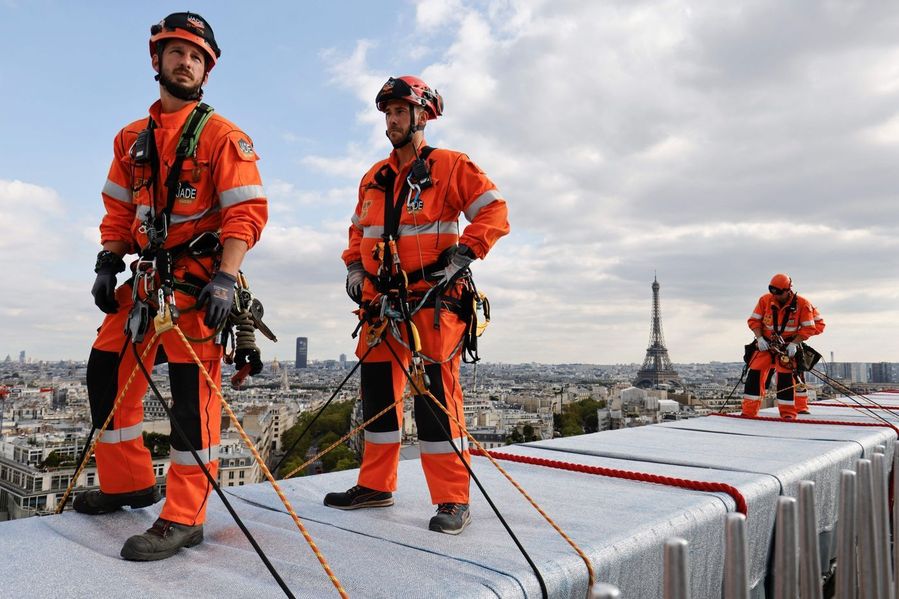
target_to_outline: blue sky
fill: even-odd
[[[899,360],[899,269],[897,265],[899,110],[899,11],[888,3],[822,2],[543,1],[259,2],[131,3],[0,0],[0,263],[8,288],[0,299],[0,357],[20,351],[45,359],[86,357],[100,315],[89,296],[101,209],[99,194],[111,159],[112,138],[121,125],[143,116],[158,94],[147,50],[149,27],[170,12],[192,9],[210,21],[223,52],[206,89],[206,101],[253,137],[270,203],[270,223],[244,268],[282,342],[261,344],[266,358],[291,359],[294,336],[309,336],[311,357],[322,359],[353,352],[351,303],[344,296],[340,255],[360,176],[389,150],[372,98],[388,75],[421,74],[446,98],[445,116],[427,126],[429,144],[465,151],[492,177],[509,202],[512,231],[475,270],[481,288],[491,296],[495,318],[481,345],[485,360],[512,362],[640,362],[648,342],[652,273],[661,281],[665,335],[673,361],[738,360],[749,337],[744,321],[773,272],[790,272],[798,289],[818,306],[829,325],[814,347],[843,361]]]

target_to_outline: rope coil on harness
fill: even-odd
[[[492,451],[485,452],[480,450],[470,450],[471,454],[485,457],[570,471],[635,481],[645,482],[706,492],[722,492],[728,494],[734,499],[737,511],[748,516],[748,506],[745,498],[737,488],[728,484],[694,480],[633,471],[594,466],[549,459],[503,453]]]

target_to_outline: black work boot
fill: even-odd
[[[158,518],[152,527],[142,534],[133,536],[128,539],[121,550],[120,554],[124,559],[134,561],[151,561],[165,559],[177,553],[181,547],[193,547],[203,542],[203,525],[189,526]]]
[[[350,510],[362,508],[381,507],[386,507],[394,504],[394,500],[391,492],[373,490],[362,486],[357,485],[344,492],[336,492],[328,493],[324,499],[324,505],[329,507],[346,510]]]
[[[437,514],[430,519],[429,530],[453,535],[459,535],[471,521],[471,516],[468,504],[452,503],[442,503],[438,505]]]
[[[128,493],[114,494],[105,493],[99,490],[92,490],[80,493],[75,498],[73,502],[73,508],[80,513],[92,515],[99,515],[114,512],[125,506],[133,508],[141,508],[149,506],[159,501],[162,497],[157,488],[154,486],[149,488]]]

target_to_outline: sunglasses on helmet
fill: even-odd
[[[769,292],[774,295],[780,295],[788,292],[790,288],[784,289],[783,289],[776,287],[772,285],[769,285],[768,288]]]

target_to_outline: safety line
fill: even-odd
[[[852,422],[814,419],[785,419],[778,417],[756,416],[746,416],[741,414],[727,413],[713,413],[709,416],[715,416],[742,419],[766,421],[793,424],[810,424],[840,426],[873,427],[879,427],[890,428],[899,436],[899,429],[895,426],[887,422]]]
[[[400,398],[387,406],[379,412],[370,418],[351,430],[326,448],[290,472],[285,475],[285,479],[290,478],[297,473],[306,468],[322,457],[353,436],[357,434],[370,424],[391,410],[395,408],[404,401],[404,396]]]
[[[179,326],[174,326],[173,330],[178,333],[190,355],[199,368],[207,382],[220,399],[223,407],[244,442],[254,457],[263,473],[279,497],[293,520],[341,597],[347,599],[348,595],[331,569],[327,561],[308,532],[284,493],[268,469],[255,446],[244,430],[229,404],[224,398],[221,391],[207,371],[182,331]]]
[[[287,457],[293,450],[311,427],[327,407],[330,404],[350,378],[360,366],[364,360],[375,346],[371,346],[346,376],[342,382],[337,387],[328,400],[326,401],[288,449],[284,453],[282,457],[273,469],[276,473]],[[288,478],[298,470],[294,471],[282,478]]]
[[[282,590],[289,599],[296,598],[243,522],[223,492],[221,487],[212,475],[207,466],[200,457],[178,422],[173,416],[172,409],[166,403],[163,397],[142,360],[138,360],[137,365],[141,370],[154,394],[162,406],[170,421],[173,432],[177,434],[181,441],[187,448],[206,478],[209,484],[215,491],[230,514],[268,570]],[[173,326],[170,319],[164,322],[165,327]],[[168,328],[157,328],[157,332],[166,332]],[[131,344],[136,358],[137,354],[136,345]]]
[[[104,432],[112,420],[115,413],[128,389],[132,383],[138,371],[138,364],[135,364],[123,388],[116,398],[111,409],[109,414],[91,442],[89,450],[84,452],[84,457],[72,478],[68,487],[56,508],[56,514],[60,514],[63,510],[69,496],[76,485],[76,481],[86,466],[94,452],[96,445]],[[155,341],[158,337],[159,333],[155,332],[151,340],[147,345],[143,353],[140,357],[140,364],[146,358]]]
[[[592,592],[595,581],[595,574],[590,560],[581,549],[530,496],[519,483],[512,478],[499,464],[488,455],[490,460],[497,469],[519,492],[565,541],[571,546],[584,562],[588,572],[588,594]],[[420,389],[409,371],[403,364],[396,352],[388,342],[387,346],[396,360],[398,365],[403,371],[412,387],[413,392],[417,392],[417,396],[427,396],[431,401],[424,404],[428,406],[432,403],[441,409],[479,450],[486,452],[481,443],[469,433],[466,426],[457,419],[427,388]],[[476,482],[487,500],[492,506],[492,501],[486,493],[468,463],[461,457],[461,453],[456,446],[448,432],[444,429],[447,438],[471,476]],[[540,577],[539,572],[511,530],[507,525],[508,531]],[[541,586],[543,582],[540,576]],[[498,514],[498,510],[494,507]]]
[[[649,473],[601,467],[550,459],[502,453],[493,451],[471,450],[470,454],[515,462],[596,475],[684,488],[706,492],[722,492],[730,495],[735,500],[737,511],[748,516],[748,506],[745,498],[737,488],[728,484],[672,477]]]
[[[829,407],[850,408],[857,409],[861,406],[855,404],[835,403],[825,403],[821,401],[817,401],[810,404],[816,407]],[[870,409],[892,411],[899,411],[899,406],[885,406],[882,405],[878,406],[872,406],[867,409]]]

